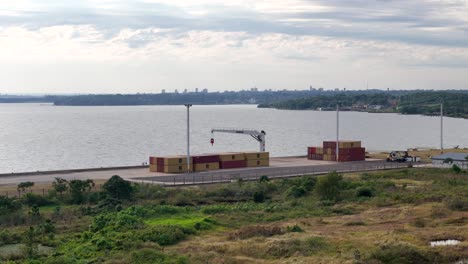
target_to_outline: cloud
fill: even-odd
[[[434,87],[442,82],[431,72],[437,70],[457,88],[464,88],[466,77],[462,72],[468,64],[468,8],[465,1],[403,0],[280,0],[234,1],[208,0],[141,0],[137,1],[107,0],[66,1],[62,0],[19,0],[6,3],[0,9],[0,68],[10,72],[1,84],[26,89],[30,86],[43,83],[42,88],[49,89],[48,83],[57,70],[61,75],[53,86],[57,89],[65,85],[77,88],[95,83],[102,85],[145,91],[154,85],[154,80],[180,89],[186,85],[204,86],[208,84],[230,88],[244,88],[255,83],[283,89],[287,85],[308,86],[310,82],[333,86],[360,87],[366,78],[373,82],[397,85],[413,88],[412,83]],[[87,83],[71,83],[78,69],[91,76]],[[420,69],[430,72],[431,76],[421,73]],[[415,75],[399,79],[398,74],[405,77],[411,73]],[[30,81],[22,76],[33,76]],[[142,90],[132,84],[141,84]],[[16,84],[19,78],[24,84]],[[16,71],[9,70],[14,64]]]

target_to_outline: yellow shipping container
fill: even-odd
[[[339,148],[360,148],[361,146],[361,141],[339,141]]]
[[[262,160],[247,160],[247,167],[268,167],[269,165],[269,161],[268,159],[264,159]]]
[[[150,172],[157,172],[157,165],[151,164],[149,167]]]
[[[247,153],[244,153],[246,161],[247,160],[268,160],[269,158],[269,152],[246,152]]]
[[[164,166],[164,173],[183,173],[187,172],[188,168],[187,164],[182,164],[184,165],[178,165]],[[189,167],[193,168],[192,166]]]
[[[194,171],[201,171],[218,170],[219,168],[219,163],[217,162],[213,163],[207,163],[195,164]]]
[[[317,147],[316,149],[316,153],[314,154],[324,154],[324,149],[321,147]]]
[[[169,157],[164,157],[164,165],[167,166],[182,165],[187,164],[187,157],[185,156],[173,156]],[[190,163],[192,163],[192,159],[190,157]]]
[[[244,153],[219,153],[220,161],[238,161],[245,160],[245,156]]]
[[[335,161],[335,155],[328,154],[324,154],[323,156],[323,160],[326,161]]]

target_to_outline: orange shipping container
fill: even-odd
[[[218,170],[219,168],[219,162],[215,162],[217,163],[205,163],[195,164],[194,171],[201,171]]]
[[[224,162],[227,161],[240,161],[245,160],[245,156],[244,153],[222,153],[220,154],[219,155],[220,161]]]
[[[269,160],[247,160],[247,167],[268,167],[269,165]]]

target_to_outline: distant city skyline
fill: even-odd
[[[228,1],[214,0],[138,0],[134,1],[112,0],[101,1],[17,0],[3,3],[0,9],[0,94],[29,94],[148,93],[173,92],[176,88],[180,92],[207,89],[211,92],[230,90],[247,90],[251,88],[281,90],[305,90],[310,87],[330,89],[363,90],[372,88],[397,90],[406,89],[468,89],[468,2],[453,0],[375,1],[361,0],[259,0],[255,1],[237,0]]]

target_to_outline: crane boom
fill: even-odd
[[[225,128],[213,128],[210,133],[214,134],[215,132],[222,133],[227,133],[240,134],[249,135],[257,141],[259,142],[260,146],[260,152],[265,152],[266,148],[265,144],[265,140],[266,132],[262,130],[263,131],[259,131],[252,129],[245,129]]]

